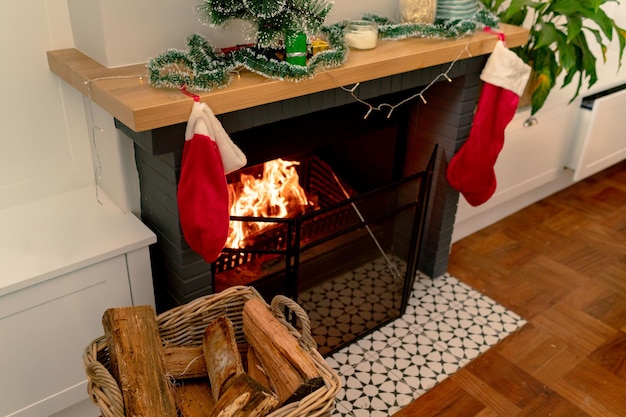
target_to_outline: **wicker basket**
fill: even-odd
[[[199,298],[189,303],[172,309],[157,316],[157,322],[164,346],[182,346],[201,345],[205,327],[216,318],[222,315],[227,316],[233,323],[238,344],[246,348],[247,343],[244,337],[242,327],[242,313],[245,302],[250,299],[263,297],[252,287],[236,286],[218,293]],[[272,311],[277,318],[299,342],[303,349],[310,354],[325,382],[324,386],[297,402],[292,403],[274,411],[268,417],[330,416],[336,396],[341,384],[337,373],[331,369],[316,349],[316,344],[312,337],[308,316],[298,304],[285,296],[278,296],[273,299],[271,307]],[[105,337],[101,336],[85,348],[83,359],[88,380],[88,392],[93,402],[100,407],[103,417],[125,417],[122,393],[117,382],[109,371],[109,359]],[[285,306],[290,308],[296,315],[302,328],[300,332],[287,322],[282,312]]]

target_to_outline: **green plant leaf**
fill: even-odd
[[[598,25],[608,40],[613,39],[613,20],[609,17],[606,14],[602,9],[598,8],[595,13],[593,18],[592,18],[594,22]]]
[[[568,71],[567,71],[566,75],[564,78],[561,88],[563,88],[570,84],[574,77],[578,72],[576,68],[572,68]]]
[[[573,102],[575,99],[580,93],[583,83],[583,74],[579,72],[578,74],[579,74],[577,86],[576,90],[574,94],[569,101],[568,104]]]
[[[527,8],[532,6],[535,3],[531,0],[512,0],[509,6],[500,16],[504,23],[512,23],[512,19],[516,16],[518,16],[523,12],[525,16],[525,9],[527,12]]]
[[[589,48],[583,32],[572,42],[578,47],[580,58],[579,71],[581,72],[581,76],[588,79],[587,85],[590,87],[594,85],[597,81],[596,62],[597,60]],[[572,99],[576,97],[580,88],[576,91],[576,95]]]
[[[595,11],[581,11],[581,13],[584,17],[593,21],[598,25],[608,40],[611,40],[613,35],[613,20],[608,17],[604,11],[600,7]]]
[[[522,26],[526,19],[526,17],[528,13],[528,9],[524,9],[519,12],[515,14],[508,16],[505,17],[506,12],[502,13],[498,16],[501,22],[506,23],[517,26]]]
[[[577,97],[585,83],[590,86],[597,82],[596,61],[601,58],[606,61],[607,42],[612,40],[614,30],[617,35],[619,44],[619,67],[626,49],[626,30],[617,26],[601,7],[606,3],[619,0],[511,0],[503,3],[502,0],[481,0],[484,4],[505,9],[496,11],[502,22],[529,27],[529,42],[513,51],[526,62],[531,64],[536,75],[538,82],[534,89],[532,101],[532,113],[536,112],[543,106],[548,95],[557,82],[560,73],[565,72],[562,88],[576,81],[577,86],[573,99]],[[593,41],[599,46],[602,56],[595,57],[590,49],[585,36],[588,30],[593,37]],[[527,19],[532,16],[533,21],[529,23]]]
[[[606,54],[608,47],[604,44],[604,40],[602,36],[600,31],[591,29],[588,30],[594,35],[594,36],[598,45],[599,45],[601,49],[603,63],[607,61],[607,57]]]
[[[626,46],[626,30],[623,29],[615,24],[614,23],[614,27],[618,36],[620,52],[619,53],[619,64],[618,68],[621,68],[621,66],[624,50]]]
[[[505,0],[496,0],[495,2],[495,6],[496,10],[499,10],[503,3],[505,3]]]
[[[556,42],[558,38],[558,31],[554,23],[550,22],[545,22],[541,25],[541,29],[538,32],[538,38],[536,44],[533,46],[538,49],[543,47],[548,46]]]
[[[576,75],[578,75],[578,80],[575,94],[570,101],[574,99],[578,94],[582,85],[584,70],[582,62],[583,52],[576,42],[572,42],[569,46],[573,49],[576,61],[575,65],[571,68],[567,70],[566,75],[562,84],[561,88],[564,88],[571,83]]]
[[[585,16],[593,14],[595,10],[585,4],[579,0],[555,0],[549,7],[550,10],[558,14],[566,16],[574,16],[580,14],[584,14]]]
[[[583,25],[582,18],[578,15],[567,16],[567,43],[571,42],[582,30]]]
[[[558,45],[557,50],[559,58],[559,62],[562,68],[567,71],[577,67],[576,46],[569,43],[566,35],[561,32],[557,41]]]
[[[531,101],[531,113],[534,114],[543,106],[550,92],[556,84],[557,77],[562,69],[558,62],[554,53],[549,47],[546,46],[535,50],[535,59],[533,62],[533,71],[535,72],[536,80],[532,94]]]
[[[574,42],[580,47],[582,54],[582,67],[587,76],[590,78],[590,86],[597,81],[596,70],[596,59],[589,47],[585,36],[581,33]]]
[[[492,11],[497,14],[505,0],[480,0],[480,1],[487,9]]]
[[[554,79],[551,79],[550,74],[545,73],[537,74],[537,82],[533,93],[531,99],[531,115],[534,115],[541,108],[542,108],[551,90],[554,83]]]
[[[607,0],[580,0],[581,4],[583,4],[587,7],[593,10],[598,10],[602,4],[604,4]],[[608,0],[610,1],[612,1],[613,0]]]

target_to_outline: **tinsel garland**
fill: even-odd
[[[496,28],[499,21],[496,15],[485,9],[479,9],[472,18],[468,19],[445,20],[441,19],[437,19],[433,24],[403,23],[398,24],[387,18],[372,14],[368,14],[363,17],[366,20],[371,20],[376,22],[378,26],[379,39],[384,40],[399,40],[409,38],[422,38],[443,39],[460,38],[474,33],[486,27]]]
[[[231,72],[238,66],[232,57],[213,48],[205,38],[198,34],[193,34],[187,38],[188,52],[170,49],[158,56],[149,60],[147,66],[150,84],[158,88],[179,88],[183,85],[195,90],[208,91],[226,86],[231,82]]]
[[[296,81],[313,77],[317,70],[338,67],[345,63],[349,49],[345,42],[343,33],[347,20],[333,25],[320,27],[320,34],[328,40],[329,49],[314,54],[309,60],[306,66],[295,65],[266,55],[263,50],[249,46],[234,48],[226,52],[212,47],[204,37],[198,34],[193,34],[187,38],[187,51],[171,49],[148,61],[149,82],[155,87],[164,88],[179,88],[183,85],[192,90],[201,91],[209,91],[227,86],[230,82],[232,73],[237,67],[243,67],[267,78]],[[375,21],[378,25],[379,38],[383,40],[398,40],[408,38],[454,39],[469,35],[486,27],[496,27],[499,19],[486,9],[480,9],[472,19],[447,20],[438,20],[431,24],[396,23],[387,18],[372,14],[365,15],[362,19]]]
[[[345,27],[345,21],[331,26],[324,26],[320,28],[320,32],[328,41],[329,45],[329,49],[314,54],[309,60],[306,66],[295,65],[272,58],[268,58],[261,54],[257,53],[251,48],[244,48],[240,49],[235,52],[235,60],[242,66],[251,71],[266,77],[267,78],[296,81],[313,77],[317,69],[327,69],[341,66],[346,61],[348,49],[343,37],[343,30]]]

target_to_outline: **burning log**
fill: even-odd
[[[323,380],[317,368],[312,360],[289,332],[273,315],[262,300],[252,298],[245,303],[243,311],[243,326],[244,334],[267,374],[273,391],[277,394],[282,405],[299,400],[323,386]]]
[[[177,411],[172,391],[166,373],[165,362],[154,309],[149,306],[114,308],[105,311],[102,321],[106,338],[112,373],[118,382],[124,399],[125,415],[130,416],[177,417]]]
[[[296,161],[286,161],[279,158],[263,164],[262,172],[256,172],[257,168],[246,170],[250,173],[240,172],[239,181],[230,182],[228,186],[231,203],[230,216],[274,217],[279,218],[292,217],[303,213],[314,203],[308,199],[304,189],[300,184],[299,177],[296,167],[300,163]],[[254,236],[265,228],[272,227],[271,223],[261,222],[231,222],[231,229],[225,246],[231,248],[239,248],[255,244]]]

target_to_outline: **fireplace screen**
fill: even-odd
[[[212,265],[214,290],[219,291],[233,285],[252,285],[268,300],[280,293],[291,297],[306,310],[311,320],[312,332],[321,354],[329,354],[365,335],[403,314],[416,272],[416,265],[436,152],[434,151],[426,170],[370,191],[359,194],[334,173],[330,166],[314,155],[301,159],[295,167],[299,186],[307,196],[277,216],[274,209],[262,215],[231,215],[231,230],[246,230],[245,236],[229,243],[220,256]],[[240,179],[247,175],[260,177],[259,166],[240,171]],[[229,180],[236,189],[238,180],[236,176]],[[294,185],[287,185],[292,192]]]

